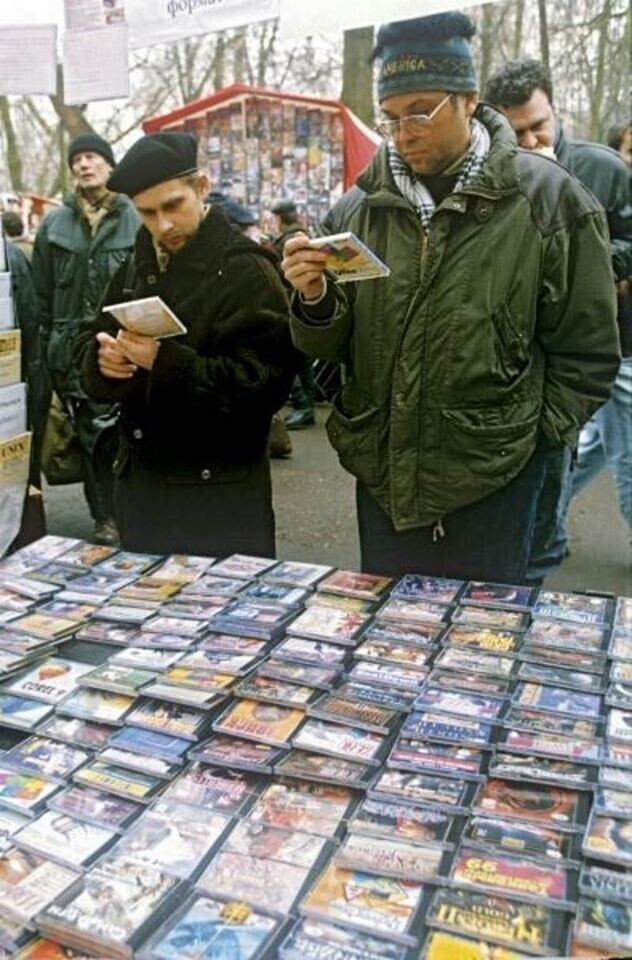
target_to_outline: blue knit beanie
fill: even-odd
[[[478,86],[469,39],[474,35],[476,28],[471,19],[460,12],[448,12],[386,24],[380,27],[372,58],[380,60],[380,71],[378,79],[378,101],[392,96],[426,90],[453,92],[472,92],[477,90]]]

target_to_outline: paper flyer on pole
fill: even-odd
[[[64,0],[65,25],[68,31],[90,29],[103,26],[125,22],[125,0]]]
[[[23,95],[54,94],[56,90],[56,50],[57,28],[55,24],[44,24],[40,25],[8,26],[0,26],[0,95]]]
[[[64,39],[64,100],[67,105],[80,104],[105,99],[113,99],[129,96],[128,31],[125,23],[118,23],[87,30],[73,30],[66,33]]]

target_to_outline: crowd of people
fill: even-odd
[[[94,541],[142,551],[218,555],[237,552],[275,556],[275,543],[269,460],[272,423],[281,456],[292,451],[287,431],[314,425],[314,360],[341,363],[344,382],[332,405],[326,431],[343,467],[355,477],[362,570],[393,575],[409,572],[537,585],[561,562],[567,549],[566,515],[572,498],[606,465],[614,471],[622,519],[632,529],[632,271],[631,126],[614,129],[608,146],[568,138],[556,113],[550,76],[538,60],[505,63],[479,92],[471,45],[474,23],[462,13],[443,13],[380,27],[375,48],[381,144],[370,164],[321,225],[323,235],[352,231],[391,268],[384,278],[341,284],[327,268],[327,254],[311,244],[291,199],[277,201],[277,236],[263,237],[253,212],[215,191],[198,163],[196,139],[188,133],[162,132],[140,138],[116,164],[110,144],[92,133],[73,138],[67,157],[76,188],[70,198],[44,218],[28,257],[9,241],[19,324],[26,330],[24,359],[37,452],[53,392],[72,420],[80,444],[85,495],[94,523]],[[107,305],[159,295],[187,328],[180,337],[157,339],[120,328]],[[4,214],[4,232],[17,238],[19,224]],[[278,414],[292,391],[294,410],[283,421]]]

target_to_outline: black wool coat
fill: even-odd
[[[151,372],[140,369],[127,381],[104,377],[99,370],[96,332],[105,331],[116,337],[118,322],[107,312],[84,324],[78,336],[75,357],[86,393],[95,400],[120,402],[120,445],[114,468],[123,486],[139,476],[156,478],[156,490],[147,489],[147,509],[150,514],[164,492],[164,482],[172,483],[182,491],[183,506],[189,493],[208,483],[210,511],[217,517],[222,509],[218,477],[244,476],[233,468],[260,464],[265,455],[271,417],[285,402],[295,373],[297,355],[290,339],[287,298],[272,256],[233,227],[218,208],[210,208],[197,233],[182,250],[171,257],[166,272],[160,273],[151,236],[143,226],[139,232],[132,258],[118,270],[107,289],[103,304],[159,295],[185,325],[188,333],[162,341]],[[205,521],[202,517],[184,517],[180,519],[193,527]]]

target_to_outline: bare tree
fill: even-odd
[[[540,57],[546,69],[550,71],[549,35],[548,30],[547,4],[545,0],[538,0],[539,38],[540,36]]]
[[[343,77],[341,99],[357,116],[370,126],[374,124],[373,87],[373,70],[370,58],[374,43],[374,27],[369,27],[344,31],[343,50]]]
[[[9,183],[12,190],[21,192],[24,188],[22,173],[22,162],[9,102],[7,96],[0,96],[0,117],[2,124],[6,148],[6,156],[9,175]]]

